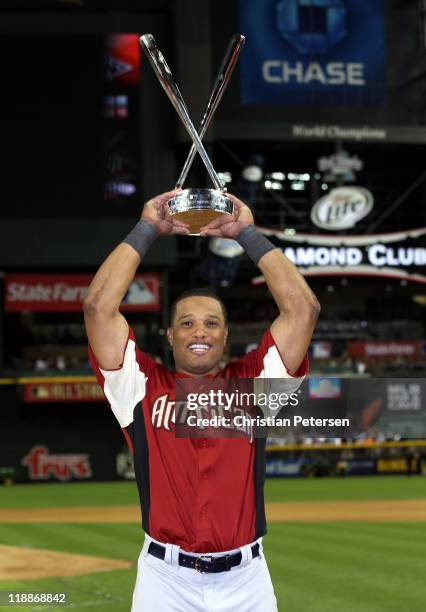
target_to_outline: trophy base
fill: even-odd
[[[186,189],[178,193],[175,197],[168,201],[169,214],[188,224],[190,235],[199,235],[201,228],[223,214],[233,215],[233,205],[231,200],[222,192],[217,190],[204,188],[206,189]]]

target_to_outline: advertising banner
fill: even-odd
[[[106,75],[108,81],[118,81],[127,85],[138,86],[140,79],[140,52],[139,37],[137,34],[123,33],[121,34],[112,34],[107,37],[106,44]]]
[[[370,191],[362,187],[346,185],[332,189],[315,203],[310,213],[311,221],[318,227],[331,231],[338,231],[354,227],[357,223],[371,212],[374,202],[374,197]]]
[[[63,381],[59,382],[30,382],[23,385],[23,401],[26,403],[67,402],[82,402],[105,401],[105,397],[102,390],[97,381],[84,381],[80,382],[68,381]]]
[[[304,464],[305,463],[303,459],[281,459],[267,458],[266,463],[266,473],[267,477],[294,477],[303,475],[302,469]]]
[[[313,341],[310,345],[310,356],[315,359],[329,358],[332,354],[332,343],[329,341]]]
[[[346,461],[342,462],[343,472],[348,475],[371,475],[375,473],[376,469],[376,460],[372,459],[353,459]]]
[[[31,480],[50,480],[69,481],[73,479],[89,479],[93,476],[90,463],[90,456],[87,454],[76,453],[70,454],[51,454],[48,447],[42,445],[38,445],[32,447],[27,455],[22,458],[21,465],[26,467],[28,471],[28,478]]]
[[[128,456],[127,444],[120,427],[105,401],[51,401],[45,399],[44,403],[22,403],[14,387],[0,386],[0,396],[3,413],[3,423],[0,429],[1,467],[14,482],[58,482],[100,480],[115,480],[131,477],[131,460]],[[0,474],[0,487],[2,480],[2,474]]]
[[[82,303],[93,275],[85,274],[7,274],[5,280],[5,312],[12,312],[28,311],[33,312],[77,312],[82,311]],[[158,311],[160,307],[160,285],[159,274],[137,274],[124,298],[121,307],[122,311]]]
[[[282,247],[284,253],[299,269],[306,276],[344,276],[348,275],[363,276],[377,276],[400,279],[425,284],[426,280],[426,228],[383,234],[346,236],[342,235],[333,236],[299,233],[289,234],[263,228],[259,228],[265,235],[277,238],[288,244]],[[264,282],[263,276],[252,279],[253,284],[260,284]]]
[[[416,341],[353,341],[348,344],[348,354],[355,357],[377,357],[381,358],[386,357],[394,357],[398,356],[409,357],[417,357],[426,354],[426,348],[424,343]]]
[[[400,473],[406,473],[408,470],[407,459],[400,457],[402,458],[381,458],[377,460],[377,464],[376,468],[378,474],[389,473],[393,473],[391,474]]]
[[[240,30],[247,38],[246,47],[241,59],[241,100],[243,104],[263,104],[353,106],[379,105],[383,102],[385,87],[385,41],[383,0],[370,0],[364,3],[357,0],[240,0]]]

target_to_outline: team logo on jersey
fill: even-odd
[[[171,425],[174,425],[175,421],[175,400],[169,400],[169,394],[164,394],[156,399],[153,405],[151,419],[154,428],[159,429],[163,428],[167,431],[171,431]]]

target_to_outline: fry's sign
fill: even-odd
[[[51,454],[48,448],[42,445],[38,445],[32,447],[28,454],[22,458],[21,465],[28,467],[28,475],[31,480],[53,480],[68,481],[74,478],[79,479],[88,479],[92,477],[92,472],[90,464],[90,459],[88,454]]]

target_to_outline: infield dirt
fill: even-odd
[[[378,501],[328,501],[273,503],[266,504],[267,522],[362,522],[395,522],[426,521],[426,500],[382,500]],[[126,569],[132,566],[130,562],[121,560],[56,552],[47,550],[0,545],[0,580],[14,580],[37,579],[55,576],[73,576],[118,569]],[[85,506],[57,508],[7,509],[0,510],[0,523],[140,523],[140,507],[128,506]]]
[[[41,549],[0,545],[0,580],[30,580],[54,577],[65,577],[82,575],[96,572],[109,571],[120,569],[129,569],[133,564],[128,561],[93,556],[64,553]]]
[[[330,501],[271,503],[266,503],[266,514],[268,522],[321,522],[328,521],[332,522],[353,521],[385,522],[402,521],[426,521],[426,500],[389,500],[367,501]],[[139,506],[84,506],[57,508],[9,509],[0,510],[0,523],[135,523],[139,523],[141,519]]]

